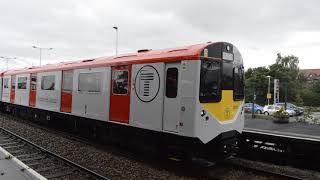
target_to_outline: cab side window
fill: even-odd
[[[236,100],[240,100],[244,99],[244,71],[243,67],[236,67],[234,68],[233,77],[234,93],[234,99]]]
[[[168,68],[166,74],[166,97],[171,98],[175,98],[177,97],[178,85],[178,69],[176,68]]]

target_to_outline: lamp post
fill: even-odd
[[[12,57],[0,56],[0,58],[6,60],[6,70],[8,70],[8,64],[10,59],[18,59],[16,57]]]
[[[112,28],[116,30],[116,57],[118,54],[118,28],[119,27],[115,26]]]
[[[269,76],[265,76],[268,78],[268,95],[267,96],[268,104],[269,106],[269,102],[271,97],[269,97],[270,95],[270,80],[271,76],[267,75]]]
[[[42,55],[42,50],[51,50],[54,48],[46,48],[34,46],[32,46],[32,48],[37,49],[39,49],[39,53],[40,65],[41,67]]]
[[[255,118],[254,111],[256,96],[256,89],[255,91],[256,82],[253,82],[252,87],[253,96],[252,99],[252,119],[254,119]]]

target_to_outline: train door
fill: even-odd
[[[30,89],[29,102],[29,106],[34,107],[36,106],[36,97],[37,81],[37,75],[36,73],[32,73],[30,79]]]
[[[179,123],[180,117],[180,102],[179,89],[180,75],[179,77],[180,62],[176,62],[172,63],[167,63],[165,69],[165,84],[164,101],[164,105],[163,128],[165,131],[178,132]]]
[[[98,68],[93,68],[75,69],[73,74],[74,78],[73,84],[72,103],[72,114],[93,119],[105,121],[109,121],[109,109],[110,89],[111,67],[96,67]]]
[[[10,103],[10,93],[11,89],[10,91],[11,81],[11,76],[6,76],[4,77],[3,78],[2,94],[2,101],[5,102]]]
[[[129,66],[120,66],[112,67],[111,92],[110,90],[110,111],[109,115],[110,121],[118,122],[123,123],[129,123],[130,105],[130,93],[131,65]]]
[[[10,95],[10,103],[14,104],[15,98],[15,93],[16,81],[16,77],[17,76],[13,75],[11,77],[11,88],[10,92],[11,90]]]
[[[131,87],[130,110],[130,125],[136,127],[154,130],[159,131],[163,131],[163,104],[164,76],[164,72],[165,64],[161,62],[161,63],[144,64],[140,64],[132,65],[132,78]]]
[[[61,99],[61,112],[71,113],[72,107],[72,101],[73,83],[73,70],[62,71],[62,82]]]

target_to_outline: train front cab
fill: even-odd
[[[233,153],[237,148],[237,135],[242,132],[244,125],[243,101],[244,97],[244,74],[243,61],[241,55],[236,47],[228,43],[215,43],[210,45],[202,51],[201,56],[199,91],[199,103],[197,107],[195,126],[195,136],[199,138],[205,145],[203,147],[204,154],[210,157],[223,155],[228,156]],[[220,157],[214,157],[215,160]],[[212,150],[218,151],[213,153]]]

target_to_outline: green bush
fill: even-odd
[[[301,98],[302,96],[304,106],[320,106],[320,100],[319,102],[320,97],[320,93],[318,93],[309,89],[306,89],[302,91]]]

